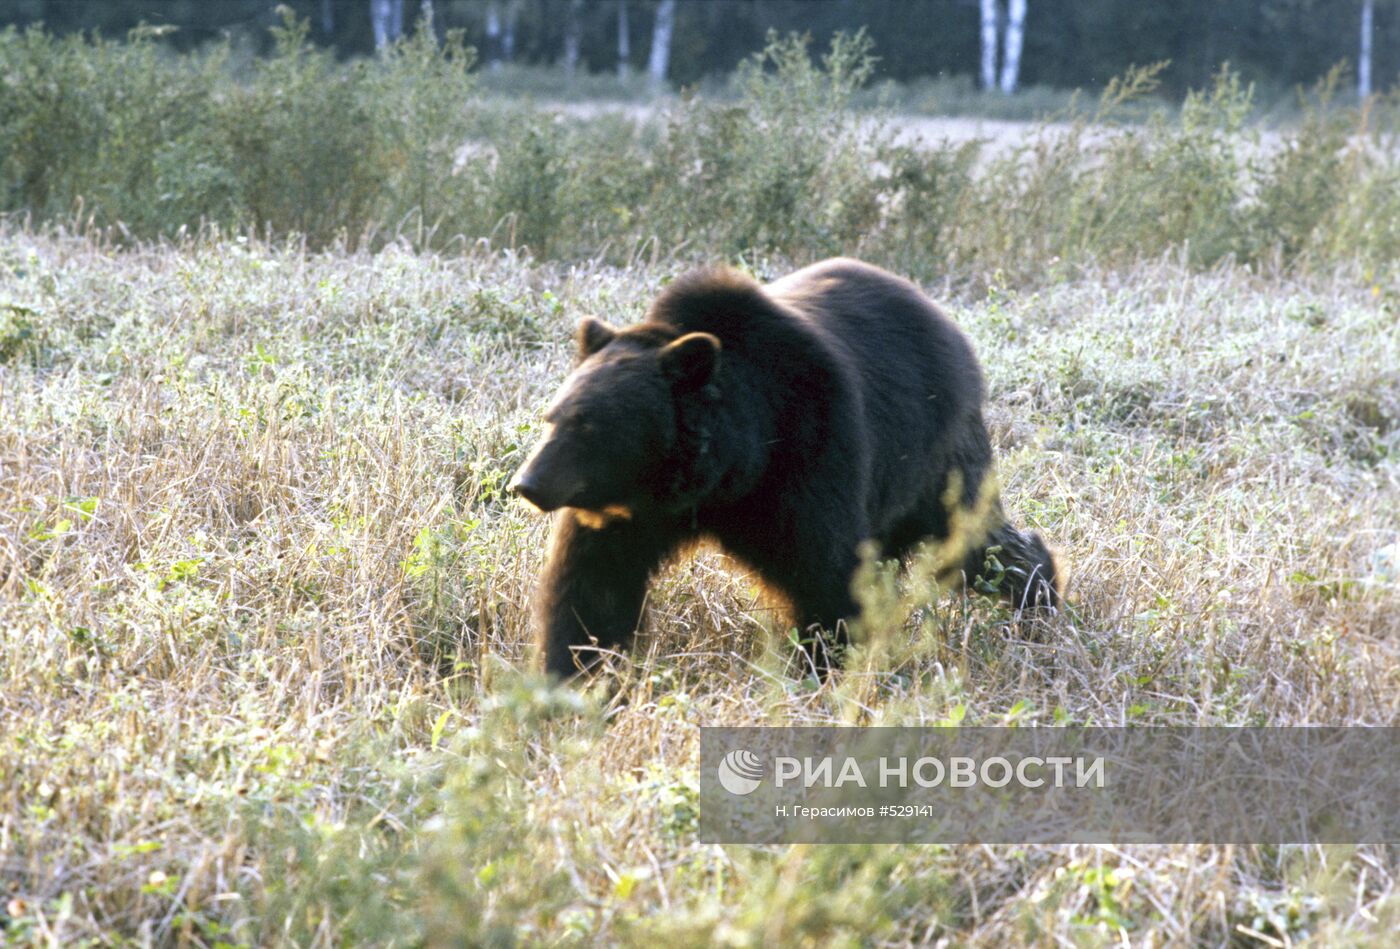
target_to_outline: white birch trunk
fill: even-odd
[[[579,63],[581,35],[581,25],[580,21],[582,0],[569,0],[566,11],[562,65],[567,75],[571,77],[575,74]]]
[[[499,70],[501,62],[501,35],[502,31],[499,4],[494,0],[488,3],[486,10],[485,31],[487,40],[486,51],[490,67],[493,71]]]
[[[392,5],[392,0],[371,0],[370,5],[371,23],[376,49],[381,50],[388,46],[391,41],[392,19],[393,14]]]
[[[1372,58],[1374,23],[1374,0],[1364,0],[1362,8],[1360,34],[1360,48],[1358,60],[1358,95],[1364,99],[1372,94]]]
[[[502,37],[501,52],[503,61],[508,63],[513,62],[518,14],[518,7],[514,0],[508,0]]]
[[[1027,0],[1009,0],[1008,22],[1004,40],[1005,44],[1000,84],[1002,94],[1011,94],[1017,87],[1019,80],[1019,71],[1024,38],[1024,24],[1027,7]]]
[[[981,44],[981,83],[983,88],[992,89],[996,87],[997,73],[996,68],[997,60],[999,5],[998,0],[980,0]]]
[[[667,75],[674,23],[676,4],[675,0],[661,0],[656,13],[650,55],[648,63],[648,72],[652,85],[658,87],[663,85]]]
[[[625,80],[628,76],[630,71],[630,34],[628,16],[627,0],[617,0],[618,19],[617,44],[617,52],[618,62],[617,69],[618,77]]]
[[[321,0],[320,11],[321,9],[321,20],[322,32],[328,36],[334,33],[334,10],[332,0]]]
[[[391,22],[391,40],[396,41],[402,37],[404,33],[404,0],[391,0],[392,17]]]

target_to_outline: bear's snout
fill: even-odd
[[[573,492],[571,486],[567,486],[546,477],[532,465],[528,465],[515,476],[509,487],[514,493],[542,511],[548,513],[568,505]]]
[[[510,490],[534,506],[547,513],[554,510],[563,505],[554,499],[547,490],[537,483],[517,475],[510,485]]]
[[[575,473],[577,465],[571,464],[554,439],[546,439],[535,450],[511,481],[508,489],[542,511],[547,513],[569,505],[575,501],[583,486]]]

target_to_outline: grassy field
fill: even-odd
[[[1012,633],[1002,608],[977,600],[876,597],[871,647],[825,686],[784,673],[783,631],[742,574],[712,552],[665,573],[651,598],[651,632],[606,690],[549,690],[527,675],[526,610],[547,524],[501,490],[539,429],[539,409],[568,368],[570,326],[584,312],[628,323],[679,265],[548,264],[502,251],[436,256],[391,246],[374,255],[221,239],[114,249],[97,237],[7,226],[0,233],[0,524],[0,926],[9,943],[346,944],[670,943],[675,945],[978,944],[1387,944],[1400,921],[1396,851],[1388,847],[717,847],[695,841],[698,725],[856,723],[1215,724],[1400,723],[1396,586],[1375,556],[1396,539],[1400,286],[1346,267],[1301,278],[1223,267],[1202,273],[1168,257],[1024,289],[936,289],[974,340],[989,373],[992,423],[1009,507],[1060,544],[1071,565],[1070,608],[1033,641]]]
[[[234,68],[221,55],[172,59],[141,35],[125,45],[0,32],[0,937],[15,945],[697,945],[1389,945],[1400,922],[1400,858],[1394,846],[716,847],[696,841],[698,726],[754,724],[1400,724],[1400,166],[1394,97],[1346,109],[1318,102],[1261,147],[1249,92],[1229,73],[1176,109],[1099,133],[1153,83],[1149,70],[1115,83],[1092,115],[990,153],[976,142],[898,143],[884,117],[856,109],[872,63],[859,41],[839,40],[821,64],[796,40],[778,41],[718,98],[686,97],[634,118],[586,108],[562,117],[478,88],[469,50],[416,38],[371,62],[340,64],[308,49],[290,20],[271,59]],[[609,680],[555,689],[529,676],[527,611],[548,524],[504,492],[571,360],[570,331],[584,313],[629,324],[667,280],[697,261],[737,263],[765,279],[832,253],[856,254],[920,280],[970,334],[986,367],[1003,492],[1013,515],[1059,545],[1070,567],[1069,608],[1030,631],[981,598],[931,597],[882,567],[864,577],[865,639],[845,672],[820,685],[789,669],[784,627],[751,580],[713,551],[671,569],[652,588],[649,632]]]

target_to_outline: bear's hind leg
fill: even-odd
[[[938,579],[945,583],[958,583],[960,577],[983,592],[999,592],[1018,610],[1046,607],[1060,607],[1064,574],[1039,533],[1018,530],[1006,522],[998,500],[980,504],[976,495],[963,498],[961,508],[950,513],[942,493],[932,493],[882,539],[883,555],[902,559],[917,550],[924,541],[943,545],[940,555],[946,567]]]
[[[535,619],[538,654],[546,673],[566,679],[588,664],[575,651],[595,643],[600,650],[629,646],[639,623],[650,577],[685,539],[681,531],[653,523],[618,518],[587,527],[575,511],[567,509],[556,515],[548,563],[539,586]]]

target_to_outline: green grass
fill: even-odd
[[[527,677],[526,613],[547,525],[501,490],[537,432],[539,409],[568,368],[570,326],[584,312],[630,322],[679,264],[560,266],[493,251],[443,256],[390,248],[374,256],[226,239],[115,249],[91,237],[9,227],[0,233],[0,293],[5,360],[0,370],[0,718],[0,875],[7,883],[4,935],[20,945],[133,940],[180,944],[498,943],[899,944],[945,939],[980,944],[1245,943],[1254,938],[1384,945],[1397,920],[1394,850],[1383,847],[713,847],[694,839],[699,724],[932,723],[960,713],[966,723],[1201,724],[1396,723],[1400,708],[1394,621],[1400,592],[1370,576],[1372,553],[1393,541],[1400,388],[1395,286],[1348,267],[1304,279],[1150,262],[1022,290],[961,291],[950,303],[988,367],[992,425],[1010,507],[1060,545],[1071,566],[1071,609],[1032,641],[1012,633],[999,607],[952,599],[929,605],[898,589],[872,622],[876,644],[824,688],[785,675],[779,629],[742,572],[712,552],[665,574],[651,598],[650,632],[606,692],[547,691]]]

